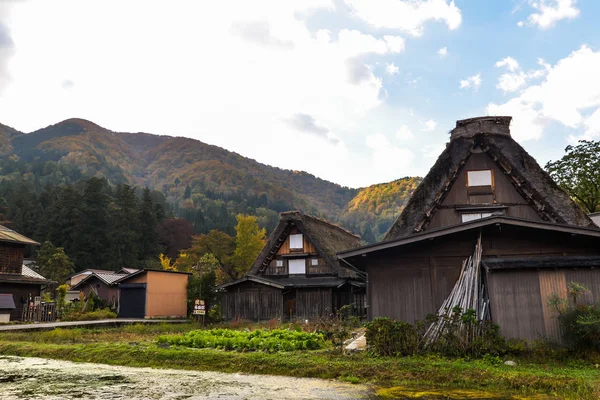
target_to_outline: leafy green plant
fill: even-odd
[[[198,348],[213,348],[231,351],[261,351],[272,352],[281,351],[314,350],[325,347],[326,343],[322,334],[280,329],[271,330],[239,331],[227,329],[213,329],[211,330],[194,330],[182,335],[167,335],[159,336],[158,341],[159,344],[163,343],[180,346]]]

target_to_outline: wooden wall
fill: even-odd
[[[487,154],[483,153],[474,153],[469,158],[453,185],[450,189],[441,205],[437,208],[431,221],[427,226],[427,230],[448,226],[460,224],[462,223],[461,213],[455,210],[455,206],[460,205],[464,206],[471,205],[473,199],[469,195],[467,188],[467,171],[480,170],[488,169],[492,171],[494,186],[494,195],[491,199],[494,205],[506,205],[509,207],[504,211],[506,216],[535,220],[540,221],[541,217],[517,191],[510,181]]]
[[[109,306],[114,306],[118,303],[119,295],[119,290],[118,286],[109,286],[95,277],[94,277],[87,280],[80,289],[84,294],[87,297],[94,288],[99,298],[100,298],[106,301]]]
[[[226,320],[231,320],[237,318],[248,320],[269,320],[275,318],[282,318],[283,310],[283,301],[282,290],[254,282],[248,281],[237,285],[221,295],[221,303],[222,317]]]
[[[368,275],[368,318],[388,317],[411,322],[424,319],[428,313],[435,313],[449,294],[458,278],[463,260],[472,254],[479,232],[468,231],[370,254],[359,261],[365,264]],[[553,270],[532,271],[520,270],[508,273],[494,272],[490,275],[490,298],[492,306],[492,318],[508,337],[534,338],[539,332],[554,337],[558,329],[554,320],[547,318],[550,312],[545,305],[549,293],[564,288],[565,282],[576,281],[600,291],[600,273],[595,270],[571,269],[564,271],[564,279]],[[521,257],[593,255],[600,255],[600,240],[582,236],[503,225],[485,227],[482,231],[483,257]],[[600,293],[589,293],[587,301],[598,301]]]
[[[222,315],[225,320],[237,318],[249,320],[267,320],[275,318],[283,320],[293,319],[310,320],[328,316],[346,304],[357,304],[349,312],[350,314],[364,317],[364,309],[365,297],[364,290],[359,293],[354,293],[348,288],[341,290],[337,290],[330,288],[302,288],[282,290],[255,282],[247,281],[229,288],[221,297]]]
[[[567,300],[567,284],[572,281],[580,283],[587,287],[590,291],[578,299],[578,304],[593,304],[600,301],[600,269],[582,268],[584,269],[512,270],[493,271],[488,273],[489,291],[493,321],[500,326],[501,334],[508,338],[517,338],[531,341],[545,337],[556,340],[560,340],[561,332],[556,310],[548,304],[549,297],[554,293]]]
[[[181,317],[185,318],[187,315],[187,293],[188,275],[157,271],[147,271],[147,281],[146,314],[146,318],[169,317]]]
[[[307,275],[315,275],[332,274],[333,271],[329,265],[327,265],[324,259],[319,257],[308,257],[309,258],[305,258],[306,266],[306,271]],[[282,275],[286,276],[289,274],[288,263],[289,258],[279,258],[283,263],[283,267],[277,267],[277,259],[272,259],[263,275]],[[313,266],[311,260],[314,258],[318,258],[318,266]]]
[[[297,250],[291,251],[290,248],[290,240],[288,236],[282,245],[278,250],[277,255],[285,255],[290,254],[295,252],[308,253],[316,253],[317,251],[313,244],[310,241],[306,234],[303,234],[303,248],[301,251]],[[290,234],[296,234],[301,233],[295,228],[290,231]]]
[[[40,296],[41,290],[41,285],[6,283],[0,283],[0,293],[5,293],[12,294],[16,309],[11,311],[10,317],[11,321],[20,321],[21,319],[23,307],[27,306],[27,301],[30,295],[32,300],[36,296]]]
[[[17,274],[21,274],[22,272],[24,246],[22,245],[0,242],[0,273]]]

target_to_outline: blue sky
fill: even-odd
[[[595,19],[600,13],[600,2],[589,0],[518,0],[496,1],[460,0],[319,0],[290,1],[272,0],[207,2],[135,0],[126,1],[27,0],[0,2],[0,121],[26,133],[71,117],[86,118],[115,131],[137,131],[195,138],[278,167],[306,171],[325,179],[355,188],[408,176],[426,174],[448,140],[448,133],[459,119],[485,115],[513,115],[512,135],[542,164],[562,156],[565,146],[583,138],[598,140],[600,123],[600,36]]]

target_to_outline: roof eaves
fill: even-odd
[[[366,246],[352,250],[337,253],[338,258],[342,259],[404,245],[451,234],[494,224],[505,224],[515,226],[520,226],[582,235],[596,237],[600,237],[600,229],[573,225],[559,224],[535,221],[518,218],[502,216],[493,216],[484,218],[434,230],[419,233]]]

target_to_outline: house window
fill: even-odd
[[[318,266],[319,264],[318,259],[314,258],[312,259],[311,260],[311,265],[314,266]]]
[[[481,170],[479,171],[467,171],[467,184],[469,187],[482,186],[492,186],[492,170]]]
[[[289,273],[290,275],[295,274],[306,274],[306,263],[304,259],[292,259],[294,260],[289,260]]]
[[[289,236],[290,240],[290,249],[303,249],[303,239],[302,234],[293,234]]]
[[[276,267],[283,267],[283,260],[276,260]]]
[[[469,213],[467,214],[462,214],[462,223],[467,222],[484,218],[492,216],[492,213]]]

